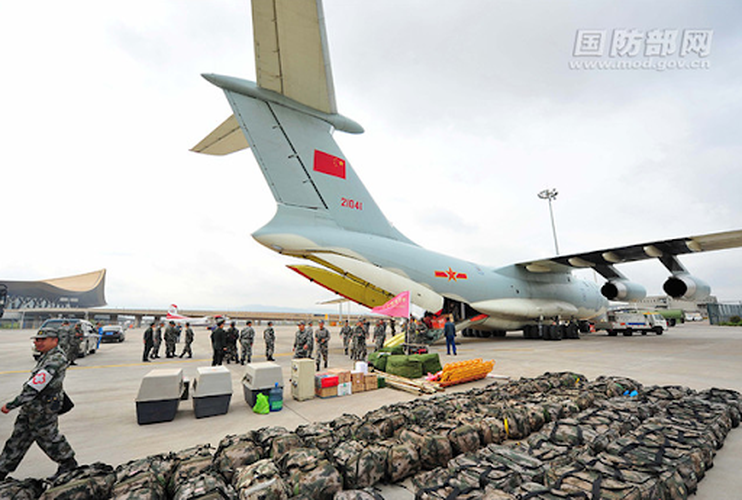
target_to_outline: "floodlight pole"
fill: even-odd
[[[538,193],[538,198],[548,200],[551,223],[556,255],[559,255],[559,251],[556,232],[553,212],[552,205],[552,200],[556,199],[558,192],[556,189],[546,189]]]

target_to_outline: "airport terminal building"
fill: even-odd
[[[7,290],[7,295],[5,299],[5,309],[17,311],[36,309],[60,309],[101,307],[106,305],[105,294],[105,285],[106,269],[73,276],[35,281],[16,281],[0,279],[0,285],[4,285]]]

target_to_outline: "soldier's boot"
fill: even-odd
[[[78,466],[77,460],[73,457],[60,463],[57,470],[55,474],[48,479],[52,482],[58,478],[62,475],[68,472],[75,470]]]
[[[247,362],[248,364],[251,363],[251,356],[248,356],[247,358]]]

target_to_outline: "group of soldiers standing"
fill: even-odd
[[[320,319],[317,331],[313,330],[312,321],[306,323],[301,320],[298,324],[298,329],[295,335],[294,358],[312,358],[314,353],[317,371],[323,362],[326,369],[328,365],[328,353],[330,337],[330,333],[325,327],[324,321]],[[349,355],[353,361],[365,361],[368,353],[367,342],[369,335],[369,323],[363,318],[359,318],[356,322],[356,326],[352,328],[347,319],[339,332],[343,342],[344,354]],[[374,329],[373,339],[375,350],[381,349],[386,338],[386,321],[378,319]]]
[[[315,353],[316,369],[319,370],[322,361],[324,361],[324,368],[328,367],[330,332],[325,327],[324,321],[320,319],[316,333],[312,326],[313,322],[309,321],[308,328],[304,321],[299,321],[298,325],[298,329],[295,335],[294,349],[294,358],[300,359],[305,358],[312,358],[313,351]]]
[[[356,323],[355,327],[351,328],[347,319],[340,332],[343,342],[344,351],[346,355],[350,354],[351,359],[357,361],[365,361],[367,356],[367,341],[369,337],[370,327],[370,323],[363,318],[359,318]],[[382,319],[378,319],[374,327],[373,339],[374,351],[381,350],[386,339],[386,322]],[[389,319],[391,324],[393,330],[393,319]]]
[[[220,365],[224,362],[228,363],[233,362],[243,364],[252,362],[253,345],[255,338],[255,332],[252,326],[252,321],[248,320],[244,329],[239,331],[236,326],[236,322],[232,321],[229,328],[225,330],[224,327],[225,320],[221,317],[217,322],[216,328],[212,331],[211,338],[213,353],[212,366]],[[275,361],[273,356],[275,349],[275,332],[272,326],[273,323],[269,321],[268,326],[263,333],[266,349],[266,357],[268,361]],[[239,341],[241,349],[241,356],[238,352],[237,345]]]
[[[152,359],[160,358],[159,352],[163,339],[166,345],[165,352],[166,358],[172,358],[176,357],[176,344],[178,341],[181,333],[180,329],[176,326],[174,321],[170,321],[163,336],[162,329],[164,323],[151,322],[146,330],[144,334],[144,349],[142,361],[148,362]],[[185,341],[183,350],[179,357],[183,358],[186,354],[190,359],[192,356],[192,350],[191,346],[194,339],[194,334],[189,322],[185,322]]]

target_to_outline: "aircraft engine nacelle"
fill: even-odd
[[[642,285],[624,280],[610,280],[601,287],[601,294],[609,300],[637,301],[646,297],[646,289]]]
[[[673,275],[665,281],[663,289],[668,296],[676,299],[680,298],[687,299],[702,300],[709,297],[711,291],[709,285],[700,279],[687,274]]]

